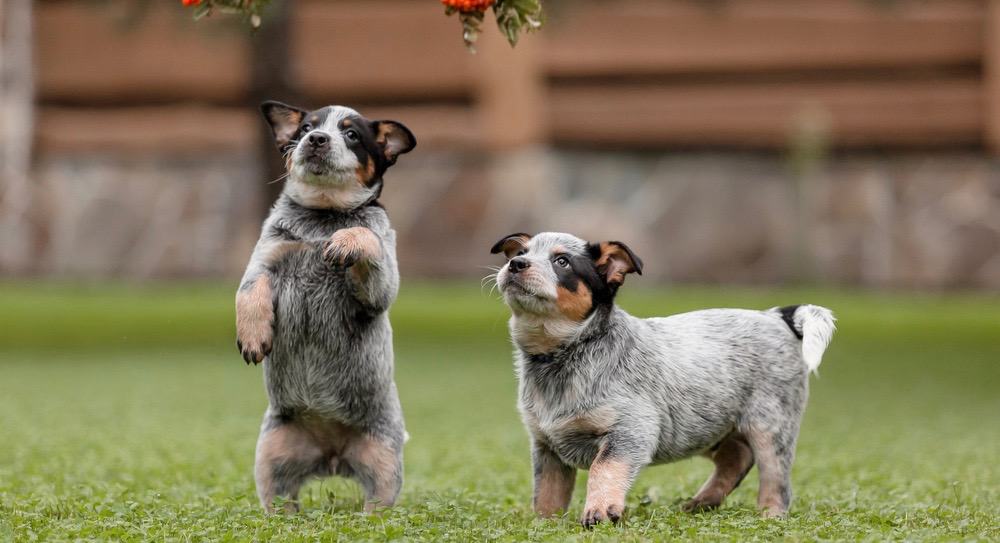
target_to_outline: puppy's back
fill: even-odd
[[[795,330],[785,323],[780,313],[774,310],[762,311],[742,309],[707,309],[646,320],[666,350],[669,360],[685,365],[697,367],[703,371],[722,371],[728,373],[744,371],[757,373],[763,370],[767,373],[776,372],[788,377],[805,373],[812,368],[803,357],[803,344]],[[816,329],[815,320],[811,320],[808,327]]]

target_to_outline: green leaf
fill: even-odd
[[[537,0],[498,0],[493,7],[498,27],[512,46],[516,45],[521,33],[535,31],[543,25],[543,13],[541,3]]]

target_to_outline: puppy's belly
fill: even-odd
[[[695,424],[693,420],[683,421],[687,424],[682,429],[675,426],[664,428],[659,438],[652,462],[658,464],[673,462],[701,454],[717,444],[735,430],[735,424],[726,420],[721,420],[698,419]]]
[[[273,350],[264,364],[267,393],[272,408],[284,412],[311,413],[334,418],[352,424],[363,425],[383,414],[386,406],[392,405],[392,335],[387,314],[370,317],[359,317],[352,303],[338,292],[327,291],[326,299],[314,289],[299,289],[311,296],[305,299],[292,296],[296,293],[284,292],[277,307]]]

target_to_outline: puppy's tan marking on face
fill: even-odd
[[[557,300],[556,304],[560,312],[569,319],[575,321],[582,321],[589,312],[592,306],[592,294],[589,288],[581,281],[579,281],[575,291],[571,291],[565,287],[557,286]],[[567,249],[561,245],[556,245],[550,251],[550,256],[554,256],[568,253]]]
[[[357,180],[362,186],[369,187],[374,180],[375,168],[375,164],[370,157],[366,157],[365,163],[359,165],[356,169]]]
[[[587,494],[582,521],[585,525],[591,525],[602,520],[617,520],[624,513],[626,494],[630,483],[629,466],[624,462],[617,460],[601,460],[599,454],[598,458],[590,468],[587,486]]]
[[[576,291],[570,291],[566,288],[561,286],[557,286],[557,299],[556,304],[560,312],[566,317],[573,321],[581,321],[585,319],[592,307],[592,295],[590,289],[580,280],[577,285]]]
[[[272,338],[273,310],[273,294],[269,277],[265,274],[259,277],[249,288],[241,289],[237,294],[236,304],[237,308],[237,336],[241,349],[256,363],[261,362],[270,350]]]
[[[342,125],[344,128],[348,128],[353,126],[353,121],[350,119],[345,119],[342,121]]]

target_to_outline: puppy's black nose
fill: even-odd
[[[319,147],[325,145],[329,142],[329,138],[326,134],[318,133],[314,132],[308,136],[308,140],[309,144],[315,147]]]
[[[530,261],[522,257],[516,257],[511,260],[510,261],[508,266],[511,273],[517,273],[526,269],[530,267]]]

